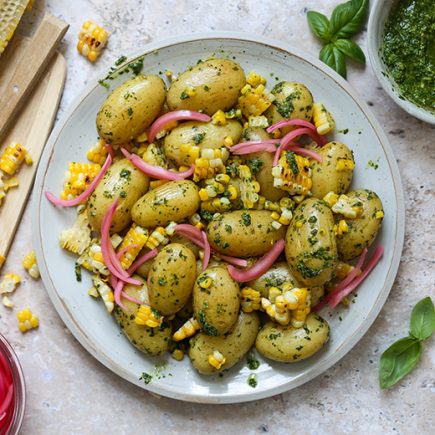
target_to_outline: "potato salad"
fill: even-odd
[[[330,328],[323,314],[340,304],[348,304],[349,297],[382,258],[383,246],[370,248],[379,232],[384,214],[381,200],[375,192],[351,184],[355,163],[351,146],[332,139],[335,123],[333,115],[326,108],[327,102],[317,101],[306,84],[295,82],[289,77],[268,87],[266,78],[255,72],[245,73],[241,65],[230,59],[211,57],[175,75],[168,71],[164,80],[158,75],[136,74],[111,92],[95,117],[99,140],[87,151],[88,162],[69,164],[60,198],[46,191],[46,198],[58,207],[76,207],[77,217],[74,225],[60,234],[60,246],[76,256],[75,271],[80,281],[82,267],[91,273],[93,285],[89,292],[114,318],[131,344],[144,353],[154,356],[168,352],[178,361],[188,355],[196,370],[205,376],[231,369],[254,347],[264,358],[284,363],[299,362],[315,354],[329,341]]]

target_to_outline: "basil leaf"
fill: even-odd
[[[316,36],[325,42],[329,42],[331,37],[329,30],[330,24],[328,18],[324,15],[318,12],[312,11],[307,12],[307,20],[310,28],[315,35]]]
[[[422,350],[421,342],[412,337],[407,337],[399,340],[392,345],[381,355],[380,362],[379,376],[380,386],[383,389],[391,387],[411,371],[416,365],[420,358]]]
[[[322,47],[322,48],[319,54],[319,59],[323,62],[329,66],[334,69],[333,50],[333,45],[334,44],[330,43]]]
[[[420,340],[424,340],[430,337],[435,330],[435,308],[433,303],[430,297],[426,297],[417,303],[414,307],[411,314],[410,327],[410,332],[413,337]]]
[[[333,40],[340,38],[349,38],[361,30],[365,22],[369,7],[369,0],[351,0],[337,6],[332,13],[330,23],[330,33],[332,36]]]
[[[337,39],[334,44],[341,52],[353,60],[362,64],[365,64],[365,56],[363,52],[359,46],[354,41],[346,39]]]
[[[346,78],[346,66],[344,57],[340,50],[334,45],[333,46],[333,50],[335,65],[334,69],[344,78]]]
[[[343,77],[346,78],[346,67],[343,54],[337,49],[333,43],[329,43],[322,48],[319,54],[319,59],[329,66],[337,72]]]

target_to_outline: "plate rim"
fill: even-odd
[[[159,387],[159,383],[144,384],[136,379],[131,379],[131,375],[94,346],[93,342],[74,320],[72,315],[51,281],[42,248],[40,228],[40,205],[44,196],[42,190],[55,144],[62,130],[80,104],[98,84],[98,80],[107,74],[107,68],[102,68],[95,77],[72,101],[52,130],[39,163],[33,191],[32,212],[32,239],[41,273],[42,280],[47,293],[59,316],[79,343],[99,362],[118,376],[154,394],[188,402],[214,404],[241,403],[270,397],[298,387],[318,376],[341,360],[361,339],[372,325],[384,305],[395,280],[399,266],[404,242],[405,226],[405,215],[404,196],[399,169],[390,144],[379,123],[360,95],[345,80],[329,67],[318,60],[287,43],[272,38],[241,32],[220,31],[182,35],[149,43],[127,55],[128,60],[174,45],[206,40],[235,40],[250,43],[257,43],[298,57],[314,66],[338,84],[352,99],[366,117],[384,150],[391,171],[397,204],[397,215],[395,241],[396,246],[386,278],[364,322],[354,334],[332,355],[328,359],[318,362],[314,369],[301,375],[292,381],[291,385],[287,382],[273,388],[257,390],[236,396],[212,394],[206,396],[192,393],[184,393],[173,387]]]

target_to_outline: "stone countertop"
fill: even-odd
[[[434,290],[434,205],[435,129],[411,117],[392,102],[381,88],[368,64],[365,69],[351,65],[347,80],[364,98],[387,133],[398,162],[405,192],[407,228],[401,266],[389,298],[378,318],[363,339],[340,362],[312,381],[295,390],[267,399],[245,404],[215,406],[184,403],[154,396],[126,382],[105,368],[81,347],[65,326],[52,306],[41,281],[36,282],[26,276],[21,267],[22,256],[31,249],[30,206],[26,212],[3,271],[14,271],[23,275],[23,282],[13,297],[18,309],[30,305],[42,320],[39,330],[23,335],[17,330],[15,314],[0,305],[0,331],[6,335],[16,349],[26,375],[28,400],[22,434],[197,433],[249,434],[262,433],[402,433],[426,434],[435,427],[435,347],[434,338],[425,343],[425,350],[417,369],[390,391],[380,391],[378,384],[378,359],[383,350],[395,340],[408,334],[408,321],[412,305]],[[274,38],[296,46],[316,57],[320,46],[308,30],[305,14],[310,8],[328,14],[339,1],[289,0],[198,1],[188,0],[137,1],[133,0],[36,0],[33,11],[25,17],[21,30],[30,33],[46,10],[72,24],[60,48],[68,63],[67,79],[58,117],[97,71],[109,67],[118,56],[146,43],[180,34],[218,30],[244,31]],[[99,61],[93,65],[77,54],[75,46],[79,28],[85,19],[90,19],[106,27],[110,34],[110,43]],[[358,39],[366,53],[366,31]]]

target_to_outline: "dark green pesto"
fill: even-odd
[[[394,80],[401,94],[401,99],[407,99],[424,108],[435,112],[435,17],[433,0],[400,0],[394,5],[387,20],[383,37],[381,52],[388,73]]]

